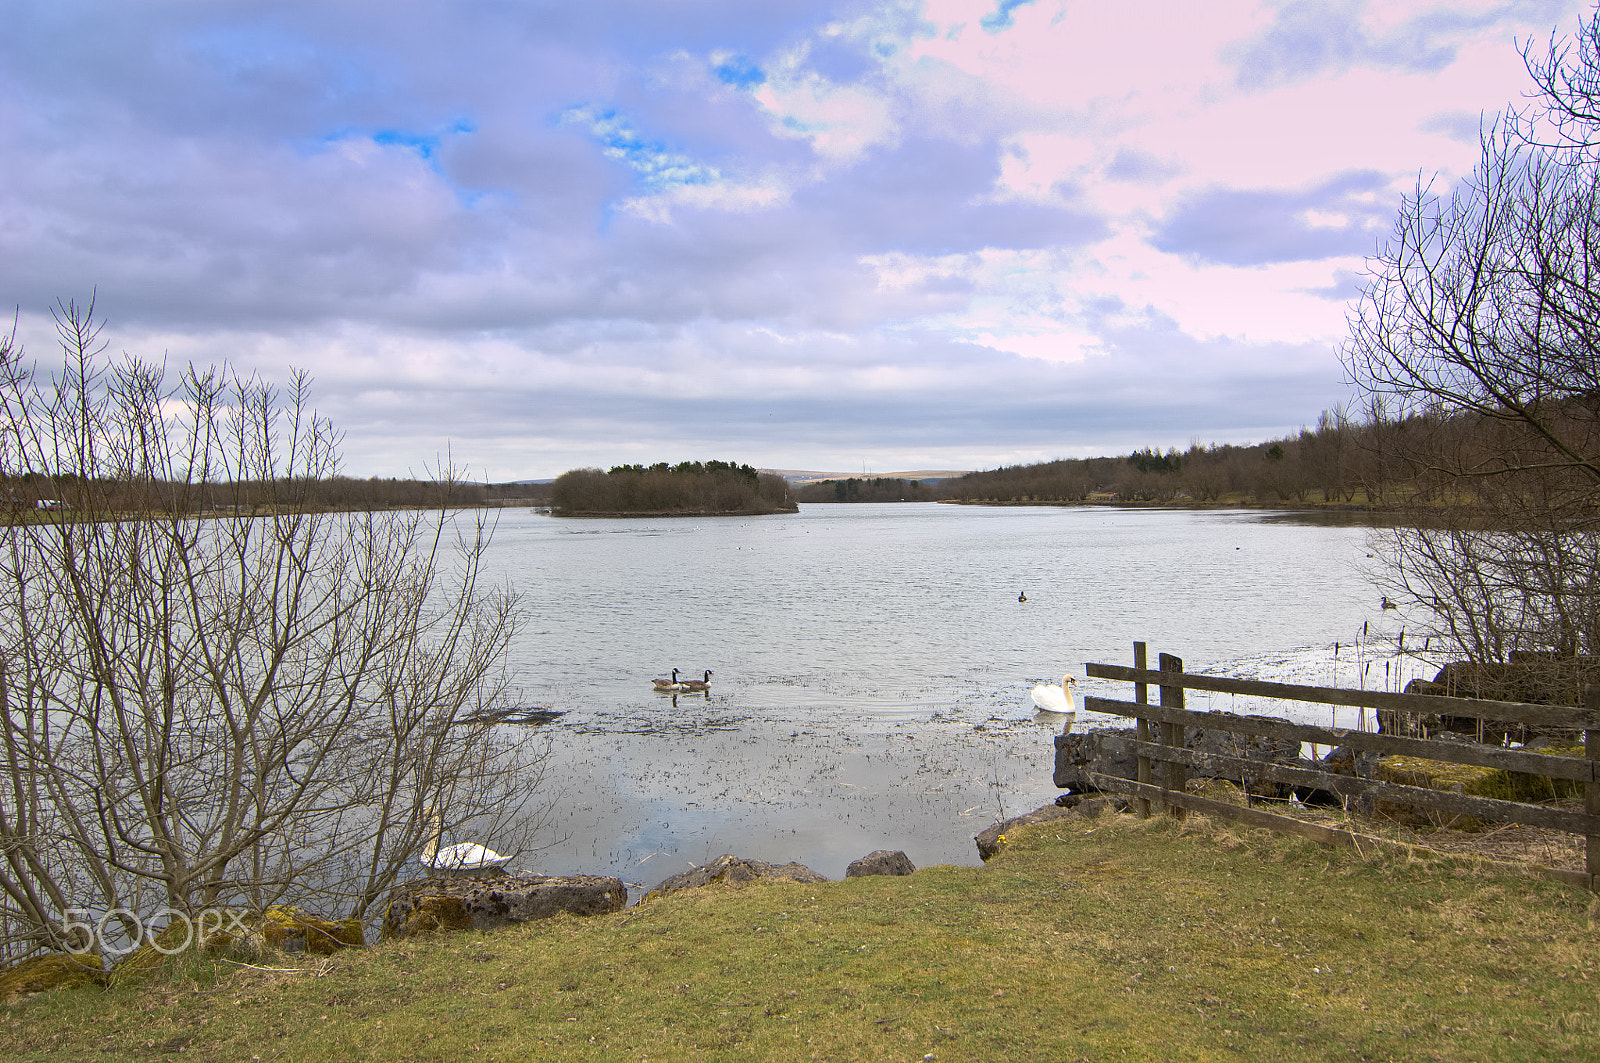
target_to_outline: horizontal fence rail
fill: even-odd
[[[1449,761],[1588,783],[1600,777],[1600,763],[1574,758],[1464,743],[1412,738],[1357,730],[1296,723],[1279,718],[1169,709],[1088,695],[1084,700],[1085,711],[1190,725],[1210,730],[1224,730],[1387,754]]]
[[[1600,877],[1600,691],[1589,689],[1583,707],[1541,705],[1479,699],[1309,686],[1185,673],[1181,658],[1160,654],[1160,669],[1147,669],[1145,643],[1134,643],[1134,668],[1093,662],[1085,667],[1088,677],[1134,683],[1135,701],[1086,696],[1084,710],[1135,719],[1133,736],[1102,735],[1095,750],[1134,758],[1137,779],[1091,771],[1089,778],[1096,788],[1133,797],[1146,816],[1155,804],[1180,817],[1185,810],[1203,811],[1328,842],[1381,844],[1381,840],[1249,807],[1248,785],[1261,782],[1326,791],[1373,809],[1381,802],[1444,815],[1509,822],[1584,835],[1587,847],[1585,871],[1541,868],[1548,876],[1595,890]],[[1554,756],[1526,750],[1297,723],[1276,717],[1190,710],[1183,705],[1185,689],[1432,716],[1471,717],[1584,731],[1585,757]],[[1359,753],[1402,756],[1482,767],[1582,784],[1585,796],[1583,812],[1379,780],[1362,771]],[[1329,771],[1323,762],[1251,756],[1247,747],[1222,753],[1187,748],[1188,728],[1347,748],[1352,752],[1352,775]],[[1246,785],[1245,807],[1186,792],[1189,772],[1240,779]],[[1160,705],[1148,702],[1148,687],[1160,690]],[[1057,754],[1076,738],[1058,737]]]
[[[1600,714],[1586,708],[1368,690],[1307,686],[1178,672],[1177,673],[1097,663],[1085,665],[1088,677],[1209,691],[1359,708],[1386,709],[1405,712],[1512,720],[1537,725],[1579,729],[1593,728],[1600,719]]]

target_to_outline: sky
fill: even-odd
[[[423,475],[446,455],[476,480],[542,478],[578,467],[720,458],[763,467],[857,472],[976,468],[1203,443],[1260,441],[1293,432],[1354,397],[1338,357],[1352,301],[1404,195],[1425,181],[1446,190],[1478,160],[1480,119],[1529,102],[1520,45],[1571,33],[1588,7],[1574,2],[1138,0],[595,0],[582,4],[513,0],[0,0],[0,294],[31,357],[47,368],[56,358],[49,306],[93,294],[114,353],[232,368],[279,384],[307,370],[315,406],[343,432],[344,471],[359,476]]]

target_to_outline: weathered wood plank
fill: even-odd
[[[1149,757],[1142,757],[1137,760],[1136,768],[1137,781],[1148,785],[1152,780],[1152,763]],[[1134,658],[1136,670],[1145,670],[1147,666],[1147,644],[1137,640],[1134,644]],[[1136,722],[1137,737],[1142,741],[1149,741],[1151,737],[1149,720],[1140,717]],[[1140,705],[1148,705],[1148,685],[1141,682],[1135,684],[1135,702]],[[1139,814],[1147,819],[1151,813],[1150,801],[1140,798],[1137,803]]]
[[[1586,871],[1592,876],[1600,876],[1600,829],[1591,829],[1586,836]],[[1593,769],[1600,763],[1600,729],[1585,730],[1586,763]],[[1591,815],[1600,814],[1600,782],[1590,781],[1585,788],[1585,809]],[[1585,689],[1586,706],[1592,710],[1600,709],[1600,688],[1590,686]]]
[[[1591,814],[1342,775],[1268,761],[1168,747],[1115,736],[1106,736],[1101,743],[1109,748],[1126,753],[1144,753],[1155,759],[1176,762],[1216,775],[1235,776],[1327,790],[1347,796],[1392,801],[1447,815],[1463,815],[1559,830],[1577,834],[1600,834],[1600,819]]]
[[[1588,708],[1542,705],[1426,695],[1307,686],[1186,673],[1174,683],[1185,688],[1345,706],[1389,709],[1404,712],[1487,718],[1539,725],[1582,729],[1600,725],[1600,718]],[[1086,665],[1087,677],[1132,682],[1162,683],[1162,672],[1092,662]]]
[[[1108,792],[1121,793],[1184,806],[1190,810],[1221,815],[1268,829],[1297,834],[1325,844],[1353,844],[1353,840],[1381,845],[1390,844],[1387,840],[1336,829],[1253,808],[1235,805],[1188,793],[1163,792],[1160,788],[1117,777],[1092,773],[1091,778],[1095,785]]]
[[[1373,836],[1328,827],[1257,809],[1239,806],[1191,794],[1161,793],[1160,788],[1116,777],[1094,774],[1090,778],[1104,790],[1152,800],[1181,804],[1194,811],[1217,815],[1251,825],[1286,833],[1293,833],[1327,845],[1341,845],[1359,848],[1363,845],[1403,849],[1410,848],[1407,844]],[[1511,869],[1530,871],[1540,876],[1593,891],[1600,879],[1592,873],[1534,865],[1524,865],[1486,859],[1483,862]],[[1446,854],[1441,855],[1465,858],[1462,854]]]
[[[1412,738],[1292,722],[1264,716],[1249,716],[1213,711],[1176,710],[1091,696],[1084,698],[1084,710],[1128,717],[1146,717],[1158,723],[1179,722],[1200,728],[1258,734],[1330,746],[1347,745],[1355,749],[1480,766],[1589,783],[1600,779],[1600,765],[1596,761],[1465,743]]]
[[[1186,768],[1179,762],[1168,759],[1163,770],[1164,788],[1167,792],[1186,792],[1188,775]],[[1164,681],[1159,691],[1161,707],[1182,711],[1185,706],[1183,688]],[[1167,722],[1162,724],[1162,741],[1165,746],[1182,748],[1186,741],[1182,723]],[[1172,676],[1183,672],[1183,661],[1174,655],[1162,652],[1159,656],[1159,670],[1165,676]],[[1170,809],[1173,815],[1181,819],[1186,812],[1181,805]]]

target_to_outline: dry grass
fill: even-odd
[[[0,1011],[0,1059],[410,1060],[727,1060],[774,1059],[1094,1060],[1341,1059],[1537,1060],[1591,1056],[1600,1025],[1590,894],[1515,872],[1403,848],[1361,853],[1205,820],[1109,816],[1026,828],[1008,835],[1009,850],[983,868],[930,867],[908,877],[690,890],[607,918],[552,920],[490,935],[441,936],[340,955],[316,972],[292,974],[196,962],[140,987],[64,991]]]

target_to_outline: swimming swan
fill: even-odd
[[[442,820],[435,810],[430,817],[433,828],[427,844],[419,857],[419,862],[430,870],[448,872],[488,870],[502,867],[511,860],[512,856],[502,856],[477,843],[466,842],[439,848],[442,832]]]
[[[1062,734],[1069,733],[1075,720],[1076,708],[1073,692],[1076,682],[1070,673],[1063,676],[1061,686],[1041,684],[1034,687],[1031,693],[1034,704],[1043,712],[1066,716]]]

